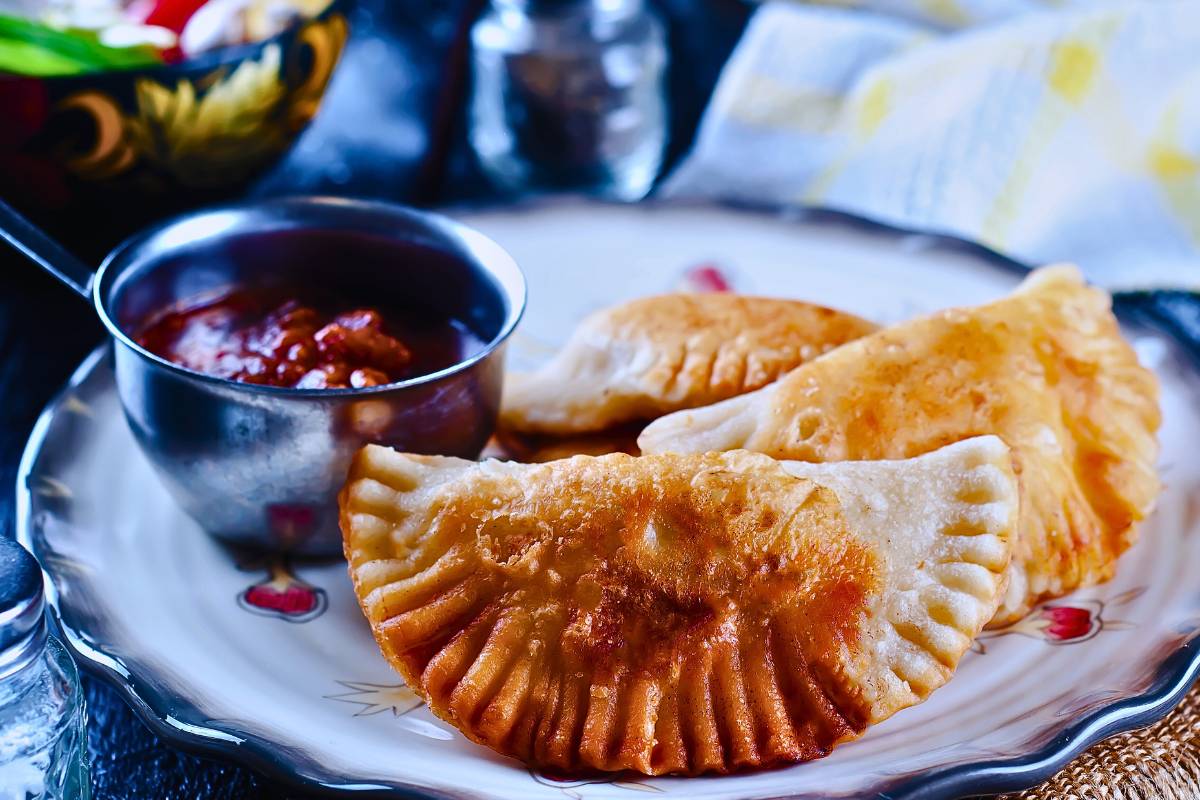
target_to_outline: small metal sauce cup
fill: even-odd
[[[202,527],[219,538],[242,545],[311,554],[341,553],[335,498],[354,452],[369,441],[412,452],[476,458],[494,428],[502,389],[504,344],[523,314],[526,290],[523,276],[510,256],[485,236],[443,217],[382,203],[326,198],[297,198],[222,207],[179,218],[126,241],[107,258],[93,281],[94,305],[113,338],[118,392],[132,431],[175,499]],[[478,353],[444,370],[387,385],[360,389],[295,389],[244,384],[191,371],[142,348],[132,336],[148,317],[184,302],[240,287],[274,285],[327,289],[373,307],[422,306],[465,322],[486,344]]]

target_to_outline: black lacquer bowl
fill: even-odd
[[[348,0],[334,0],[323,13],[260,42],[214,50],[175,64],[81,75],[46,77],[0,76],[0,195],[65,241],[98,253],[148,223],[186,209],[234,198],[287,151],[315,114],[346,42]]]

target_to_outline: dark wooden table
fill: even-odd
[[[286,160],[257,184],[252,195],[310,192],[383,197],[421,205],[496,200],[478,173],[466,147],[463,110],[467,57],[463,37],[480,4],[475,0],[362,0],[351,19],[352,39],[319,115]],[[85,355],[103,339],[102,329],[80,299],[0,245],[3,290],[0,294],[0,535],[13,536],[13,490],[17,463],[36,416]],[[114,691],[93,678],[84,677],[90,712],[89,745],[96,800],[224,800],[305,796],[239,765],[197,758],[164,743],[148,731]],[[673,113],[670,159],[685,151],[720,68],[743,27],[750,8],[734,0],[660,0],[660,10],[668,22],[673,56],[669,90]]]

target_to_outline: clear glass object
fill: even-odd
[[[473,70],[470,140],[483,168],[497,185],[515,191],[574,191],[633,201],[647,194],[661,166],[666,136],[666,108],[664,78],[667,56],[662,25],[642,0],[493,0],[472,30]]]
[[[59,641],[49,634],[44,612],[43,587],[40,569],[31,555],[13,541],[0,536],[0,800],[88,800],[90,793],[86,756],[86,715],[77,668]]]

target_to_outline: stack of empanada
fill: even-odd
[[[591,317],[548,368],[514,382],[503,417],[508,430],[604,442],[613,428],[655,418],[639,439],[644,455],[580,455],[538,464],[412,456],[373,446],[360,452],[341,498],[342,523],[354,586],[384,655],[437,714],[473,740],[537,766],[557,770],[634,770],[650,774],[720,772],[816,758],[944,684],[983,625],[1011,620],[1039,601],[1107,578],[1157,496],[1155,432],[1159,422],[1156,382],[1121,338],[1105,293],[1086,287],[1072,268],[1036,272],[1013,296],[980,308],[949,311],[874,332],[868,322],[806,304],[735,297],[653,298]],[[562,454],[582,445],[570,438],[545,439]]]
[[[701,409],[668,416],[648,426],[638,441],[644,452],[698,452],[744,448],[780,458],[814,461],[911,457],[970,436],[997,434],[1011,447],[1021,488],[1021,523],[1007,596],[995,622],[1001,624],[1024,615],[1036,602],[1111,578],[1117,557],[1135,540],[1135,524],[1151,511],[1160,489],[1155,467],[1160,416],[1156,381],[1121,336],[1106,292],[1086,286],[1077,269],[1060,266],[1038,270],[1010,297],[976,308],[949,310],[882,330],[797,369],[767,388]]]

